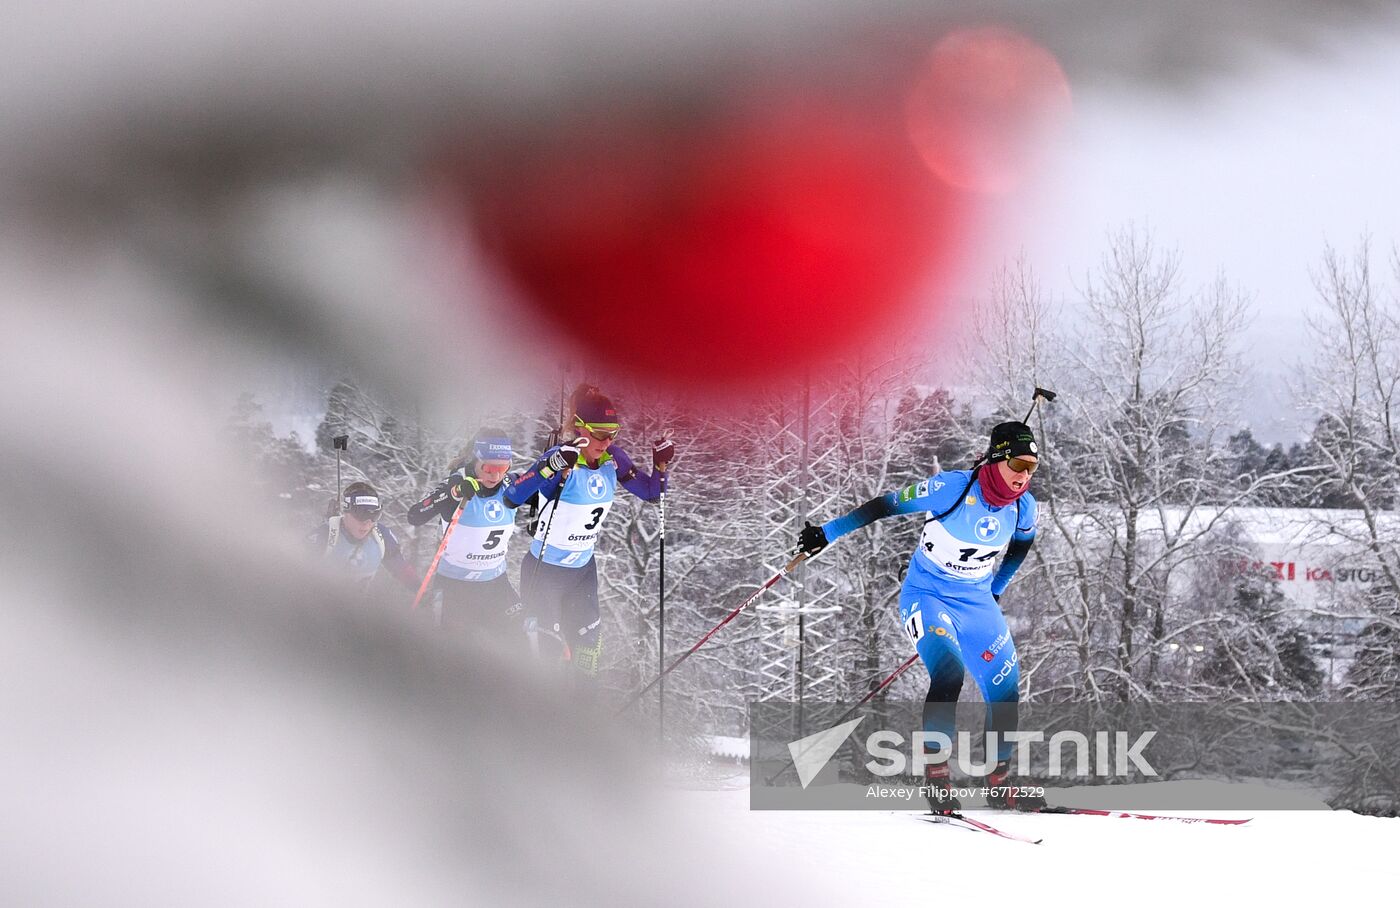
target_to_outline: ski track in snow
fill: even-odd
[[[1214,905],[1241,899],[1275,899],[1274,905],[1294,905],[1321,898],[1331,905],[1350,895],[1387,899],[1400,887],[1400,820],[1324,811],[1178,812],[1182,816],[1254,817],[1242,827],[1091,816],[1023,815],[977,810],[971,816],[1011,832],[1045,838],[1039,845],[1006,840],[983,832],[916,821],[913,813],[862,811],[750,811],[747,787],[724,790],[678,790],[671,793],[676,807],[713,836],[727,838],[761,857],[761,863],[801,870],[814,886],[830,896],[827,904],[947,904],[943,898],[1032,898],[1029,904],[1090,906],[1126,900],[1133,905],[1181,904]],[[781,892],[761,891],[763,905],[790,905]]]

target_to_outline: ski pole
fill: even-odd
[[[665,640],[665,540],[666,495],[664,489],[659,496],[659,591],[658,614],[658,675],[659,684],[658,693],[658,733],[660,741],[664,744],[664,712],[665,684],[664,680]]]
[[[540,539],[541,545],[539,557],[532,563],[530,593],[535,593],[534,585],[538,577],[538,572],[547,555],[548,541],[553,520],[558,508],[571,467],[559,472],[561,477],[553,499],[549,499],[543,492],[537,494],[537,499],[545,499],[545,505],[553,504],[544,526],[544,531]],[[527,634],[530,638],[532,652],[537,659],[539,655],[538,634],[543,633],[559,641],[562,646],[561,662],[566,663],[572,661],[572,649],[563,638],[552,632],[538,630],[538,615],[534,615],[531,622],[527,622]],[[524,574],[524,564],[522,564],[521,575],[521,597],[523,601],[532,597],[527,595]],[[575,441],[575,446],[581,449],[589,444],[587,439],[580,438]],[[559,429],[553,434],[557,439]]]
[[[1056,392],[1036,386],[1034,389],[1032,404],[1025,417],[1021,422],[1027,424],[1031,416],[1042,399],[1048,402],[1053,402],[1057,396]]]
[[[917,661],[919,657],[917,651],[888,676],[875,688],[865,695],[865,697],[832,724],[839,725],[890,685]]]
[[[572,661],[572,652],[569,643],[559,634],[551,630],[540,627],[537,618],[531,617],[525,621],[525,632],[531,643],[531,650],[533,657],[538,659],[540,655],[539,651],[538,640],[539,635],[544,635],[558,642],[562,651],[561,662],[567,663]]]
[[[766,581],[737,607],[730,612],[685,652],[641,689],[635,693],[619,708],[618,713],[624,712],[644,696],[647,692],[704,645],[722,628],[729,623],[765,592],[810,556],[804,552],[797,552],[784,567]]]
[[[337,472],[337,494],[336,505],[338,509],[341,505],[341,501],[343,494],[342,474],[341,463],[341,452],[348,449],[348,435],[333,436],[332,443],[333,447],[336,452]]]
[[[447,546],[449,540],[465,508],[468,499],[465,495],[457,507],[444,533],[441,541],[424,577],[419,589],[413,601],[412,610],[417,609],[431,583],[440,560]]]
[[[839,726],[863,706],[877,696],[897,679],[919,659],[917,651],[889,675],[876,687],[869,692],[856,704],[831,723],[829,727]],[[785,766],[765,780],[765,784],[770,785],[789,768]]]

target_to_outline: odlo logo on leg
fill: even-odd
[[[1009,676],[1016,665],[1017,665],[1019,653],[1013,650],[1012,656],[992,678],[992,685],[998,685],[1004,681]]]

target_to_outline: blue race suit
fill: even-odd
[[[548,466],[548,460],[559,448],[551,448],[505,492],[505,505],[516,508],[537,493],[545,498],[529,553],[521,566],[521,594],[526,606],[526,618],[537,636],[556,637],[575,666],[586,675],[596,674],[601,647],[600,617],[594,549],[619,484],[642,500],[655,501],[666,488],[666,473],[645,474],[637,470],[627,453],[615,444],[610,446],[595,468],[581,460],[572,468],[555,474]]]
[[[466,467],[454,471],[433,493],[408,509],[407,520],[411,525],[422,525],[437,517],[445,530],[461,506],[461,514],[439,562],[433,584],[441,595],[440,625],[445,632],[464,637],[481,633],[501,644],[509,653],[523,648],[525,642],[522,611],[518,596],[506,575],[508,545],[513,532],[516,508],[506,504],[504,492],[513,480],[509,475],[494,488],[480,487],[463,505],[450,494],[451,485],[467,477]]]
[[[1004,733],[1015,729],[1019,675],[1017,651],[997,601],[1025,557],[1035,536],[1037,504],[1028,491],[1014,503],[1000,507],[988,505],[971,471],[945,471],[897,492],[890,492],[821,527],[830,542],[883,516],[928,512],[919,545],[912,557],[899,599],[900,620],[929,672],[930,684],[923,715],[924,730],[954,736],[955,705],[966,673],[971,674],[988,706],[987,729]],[[1009,759],[1013,744],[999,739],[996,759]],[[1005,555],[997,567],[996,557],[1006,551]]]

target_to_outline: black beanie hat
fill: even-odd
[[[1039,456],[1039,451],[1033,435],[1029,427],[1023,423],[1014,421],[1000,423],[992,429],[986,461],[990,463],[1005,460],[1009,458],[1028,455]]]

